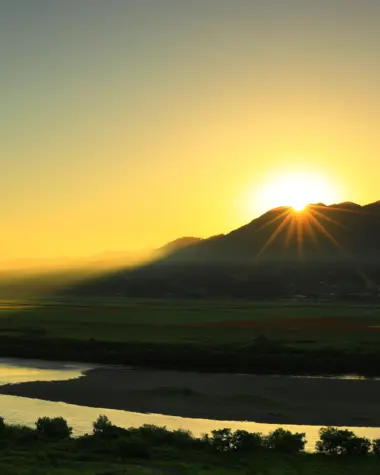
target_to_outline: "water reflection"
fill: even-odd
[[[83,372],[92,368],[94,366],[67,362],[52,362],[40,360],[25,360],[14,358],[0,358],[0,385],[32,381],[41,381],[64,380],[73,379],[81,376]]]
[[[219,421],[203,419],[196,419],[154,414],[144,414],[125,411],[72,405],[61,402],[53,402],[6,395],[0,395],[1,416],[5,418],[6,422],[14,424],[33,425],[38,417],[55,417],[60,416],[66,418],[74,430],[74,434],[80,435],[92,431],[92,424],[100,414],[105,414],[115,424],[121,427],[139,426],[143,424],[153,424],[166,427],[171,430],[180,428],[191,430],[195,436],[199,436],[212,430],[221,428],[242,429],[252,432],[261,432],[265,434],[276,429],[279,425],[239,421]],[[90,369],[90,366],[73,363],[63,363],[47,362],[34,360],[0,359],[0,381],[4,384],[24,381],[53,380],[63,380],[79,377],[83,371]],[[280,425],[293,432],[305,432],[308,443],[307,450],[314,450],[315,442],[319,437],[320,426],[295,425]],[[371,439],[380,438],[380,428],[348,427],[358,435],[367,437]]]
[[[153,424],[166,427],[172,430],[181,428],[191,430],[196,437],[215,429],[228,428],[234,429],[244,429],[251,432],[269,433],[278,427],[278,425],[239,421],[218,421],[202,419],[194,419],[154,414],[144,414],[125,411],[79,406],[58,402],[53,402],[12,396],[0,395],[1,414],[8,423],[28,425],[33,426],[36,419],[43,416],[52,417],[63,416],[73,428],[76,435],[92,432],[92,423],[100,414],[104,414],[115,424],[121,427],[141,426],[143,424]],[[306,449],[312,451],[319,436],[319,426],[282,425],[280,426],[293,432],[305,432],[308,443]],[[353,431],[358,435],[367,437],[371,439],[380,438],[380,428],[356,428],[347,428]]]

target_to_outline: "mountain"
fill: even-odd
[[[121,270],[84,284],[73,290],[77,292],[146,296],[250,296],[254,295],[267,297],[286,294],[291,286],[292,291],[315,293],[317,289],[333,289],[337,286],[363,290],[373,289],[380,278],[380,202],[363,206],[350,202],[345,202],[328,206],[321,203],[309,205],[303,212],[297,212],[288,207],[275,208],[232,232],[201,240],[197,239],[187,241],[185,246],[168,245],[166,253],[157,253],[155,260],[132,270]]]
[[[380,260],[380,201],[363,206],[349,202],[328,206],[321,204],[310,205],[302,212],[295,212],[292,208],[282,207],[273,209],[243,226],[227,234],[208,239],[171,254],[166,262],[195,264],[196,262],[221,264],[230,263],[284,262],[289,261],[317,262],[321,260],[335,261],[356,260],[362,263],[369,261]]]
[[[202,238],[194,237],[183,237],[172,241],[157,249],[152,255],[156,258],[161,258],[166,257],[172,254],[182,250],[188,247],[193,245],[198,244],[202,241]]]

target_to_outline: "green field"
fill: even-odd
[[[349,459],[331,460],[321,459],[317,456],[282,456],[252,457],[252,460],[244,460],[232,462],[225,460],[218,462],[208,460],[196,462],[178,460],[171,462],[160,460],[143,463],[136,461],[125,462],[108,460],[102,461],[86,456],[77,455],[77,460],[67,459],[67,455],[60,450],[52,451],[48,454],[43,449],[35,454],[29,451],[19,450],[3,457],[0,463],[0,474],[5,475],[254,475],[355,475],[359,473],[363,475],[373,475],[378,473],[379,461],[373,458],[355,460]]]
[[[106,299],[100,299],[25,301],[0,303],[0,334],[25,335],[36,334],[48,338],[62,338],[84,340],[93,339],[106,341],[133,342],[167,342],[246,343],[263,334],[267,337],[278,341],[300,346],[331,345],[345,347],[360,344],[373,345],[380,341],[380,331],[375,327],[380,326],[380,306],[365,304],[334,304],[328,303],[310,304],[290,302],[268,302],[225,301]]]
[[[90,299],[71,299],[0,302],[0,356],[27,357],[118,364],[128,364],[137,366],[208,371],[225,371],[296,374],[324,373],[337,374],[355,373],[380,375],[380,307],[373,304],[282,302],[257,302],[238,300],[202,300],[94,298]]]

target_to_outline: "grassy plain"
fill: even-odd
[[[331,372],[335,374],[352,373],[380,374],[380,305],[371,303],[292,302],[288,301],[258,302],[239,300],[192,300],[101,298],[81,299],[63,298],[0,303],[0,355],[54,359],[74,359],[102,363],[130,364],[138,366],[193,370],[298,374]]]
[[[230,461],[225,459],[220,461],[207,460],[195,462],[190,460],[186,461],[179,460],[170,462],[166,460],[158,460],[147,463],[118,461],[101,461],[98,457],[80,456],[68,458],[66,454],[59,450],[46,452],[44,448],[35,454],[30,451],[13,451],[3,457],[0,463],[0,474],[5,475],[255,475],[355,475],[359,473],[363,475],[373,475],[378,473],[379,461],[373,457],[355,460],[349,459],[330,459],[313,455],[280,456],[282,455],[261,457],[256,455],[250,460]]]
[[[43,300],[12,302],[0,302],[0,335],[8,334],[19,335],[37,334],[47,338],[63,338],[81,340],[95,339],[104,341],[127,342],[161,342],[244,343],[251,341],[260,335],[303,348],[319,345],[343,348],[361,345],[376,345],[380,340],[380,306],[372,304],[280,302],[218,301],[151,299],[123,299],[94,298],[86,299]]]

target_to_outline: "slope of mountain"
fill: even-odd
[[[380,278],[379,266],[380,260],[380,202],[361,206],[354,203],[346,202],[329,206],[320,203],[310,205],[302,212],[295,212],[292,208],[282,207],[271,210],[247,224],[229,233],[202,240],[196,240],[181,248],[173,248],[172,252],[132,271],[121,271],[82,286],[80,291],[114,293],[145,296],[175,295],[244,296],[255,293],[266,296],[283,293],[291,284],[293,290],[314,292],[321,282],[327,282],[325,289],[341,284],[362,289],[372,288]]]
[[[282,207],[271,210],[246,225],[227,234],[204,240],[168,256],[166,263],[181,263],[195,264],[196,262],[221,264],[226,263],[249,263],[279,261],[319,261],[323,259],[334,261],[353,259],[363,262],[380,259],[380,201],[364,206],[351,203],[344,203],[328,206],[322,204],[310,205],[301,213],[295,212],[292,208]]]

